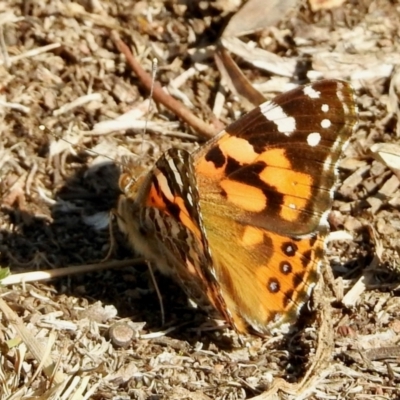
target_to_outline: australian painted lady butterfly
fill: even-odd
[[[152,170],[136,179],[128,172],[121,176],[120,185],[124,193],[120,198],[118,207],[119,225],[127,235],[132,246],[163,272],[170,274],[182,287],[190,298],[203,307],[213,306],[238,332],[246,332],[250,327],[261,333],[293,321],[308,298],[318,278],[319,266],[324,256],[324,239],[328,230],[327,215],[331,207],[336,176],[336,166],[357,122],[357,112],[353,92],[349,84],[336,80],[324,80],[296,88],[262,104],[229,126],[218,135],[192,154],[184,150],[170,149],[156,163]]]

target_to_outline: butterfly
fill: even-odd
[[[333,193],[337,178],[337,163],[357,123],[357,111],[353,90],[347,82],[336,80],[322,80],[296,88],[260,105],[239,119],[191,154],[185,150],[172,148],[161,156],[150,171],[134,177],[129,169],[120,176],[120,187],[123,193],[118,200],[118,223],[133,248],[161,271],[175,279],[193,301],[206,310],[216,310],[239,333],[254,331],[262,334],[272,332],[277,329],[286,330],[295,322],[301,308],[307,302],[319,276],[319,268],[324,256],[325,239],[328,231],[327,216],[332,205]]]

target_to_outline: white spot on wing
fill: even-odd
[[[169,158],[168,159],[168,164],[171,170],[173,171],[174,175],[175,178],[177,182],[181,187],[183,186],[183,182],[182,179],[181,174],[176,167],[176,165],[173,159]]]
[[[328,104],[324,104],[321,106],[321,110],[325,113],[329,111],[329,106]]]
[[[189,203],[192,207],[194,206],[193,199],[191,193],[189,193],[191,192],[187,193],[187,199]]]
[[[161,189],[163,193],[168,200],[173,201],[174,197],[172,193],[170,188],[169,183],[165,175],[158,170],[156,170],[155,173],[156,178]]]
[[[330,127],[331,125],[331,121],[329,119],[325,119],[321,121],[321,127],[326,129]]]
[[[307,137],[307,142],[309,146],[314,147],[318,145],[320,143],[321,137],[320,133],[316,132],[312,133],[310,133]]]
[[[270,121],[275,123],[277,127],[278,131],[286,135],[286,136],[290,136],[294,132],[296,128],[296,123],[295,118],[289,116],[284,112],[283,108],[275,103],[271,102],[267,102],[260,105],[260,110],[263,115]]]
[[[315,90],[312,86],[313,85],[307,85],[309,86],[305,86],[303,90],[304,94],[311,98],[319,98],[321,93],[320,92]]]

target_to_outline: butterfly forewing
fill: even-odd
[[[229,126],[201,152],[205,152],[204,157],[198,157],[196,168],[199,175],[214,181],[215,194],[238,210],[237,219],[242,223],[253,224],[281,234],[300,236],[314,232],[320,224],[325,212],[332,206],[332,191],[336,178],[335,168],[339,157],[352,132],[357,119],[357,114],[351,87],[345,82],[328,80],[301,87],[280,95],[270,102],[264,103]]]

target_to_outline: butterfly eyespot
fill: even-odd
[[[287,256],[290,257],[296,256],[295,255],[298,249],[298,247],[295,243],[291,242],[287,243],[283,243],[282,248],[283,253]]]
[[[138,178],[126,175],[120,181],[120,186],[133,207],[119,207],[133,247],[137,246],[148,260],[155,260],[154,253],[168,255],[160,258],[160,271],[167,270],[197,304],[207,310],[213,307],[239,332],[248,332],[248,326],[261,333],[267,333],[283,324],[293,322],[308,299],[319,277],[319,269],[324,256],[324,242],[328,230],[327,215],[332,205],[338,161],[357,123],[357,111],[353,91],[348,83],[336,80],[324,80],[299,87],[262,104],[230,125],[222,132],[192,154],[180,149],[169,149],[156,163],[149,173]]]
[[[282,261],[280,265],[280,271],[285,275],[289,275],[292,271],[292,267],[290,263],[286,261]]]
[[[275,278],[271,278],[268,283],[267,287],[270,292],[273,293],[278,293],[280,290],[280,285],[279,281]]]

